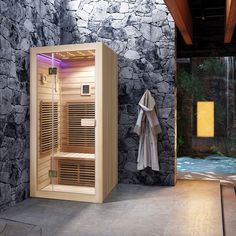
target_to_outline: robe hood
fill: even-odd
[[[154,109],[155,105],[155,101],[151,94],[149,90],[146,90],[139,102],[139,106],[145,111],[152,111]]]

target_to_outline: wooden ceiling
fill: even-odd
[[[94,59],[95,55],[95,51],[93,50],[84,50],[82,51],[74,51],[58,52],[54,53],[54,57],[55,59],[64,60],[70,60],[87,59]],[[52,54],[50,53],[45,53],[44,55],[50,58],[52,57]]]
[[[175,20],[177,28],[177,57],[211,56],[236,56],[236,34],[234,29],[236,21],[236,0],[186,0],[185,8],[188,7],[191,16],[187,18],[192,22],[192,35],[190,34],[192,38],[192,42],[186,41],[183,35],[182,30],[178,25],[176,19],[173,14],[170,8],[171,3],[173,6],[173,2],[184,2],[181,0],[165,0],[166,4]],[[181,9],[179,6],[179,10],[183,13],[186,9],[183,12],[183,6]]]
[[[183,39],[187,45],[191,45],[192,43],[192,18],[190,10],[188,4],[188,0],[165,0],[165,2],[172,15],[179,30],[183,38]]]

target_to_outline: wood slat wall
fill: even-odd
[[[117,57],[113,51],[100,42],[96,43],[79,45],[64,45],[48,47],[31,48],[30,53],[31,57],[30,84],[31,97],[30,102],[30,113],[31,117],[30,124],[30,156],[31,160],[30,165],[31,169],[30,176],[30,196],[37,197],[94,202],[103,202],[107,195],[117,183],[117,171],[118,167],[117,162]],[[40,158],[40,136],[39,132],[40,128],[39,122],[40,118],[40,100],[52,100],[50,87],[52,83],[49,78],[46,84],[40,83],[40,77],[41,73],[48,74],[48,63],[43,60],[36,64],[37,54],[55,52],[64,52],[72,50],[95,50],[96,55],[95,60],[79,61],[62,61],[57,83],[55,84],[58,88],[54,97],[58,102],[59,124],[59,148],[57,153],[66,152],[79,152],[72,146],[68,146],[66,134],[65,130],[68,130],[68,121],[66,124],[67,114],[67,107],[68,103],[78,102],[95,103],[96,123],[96,151],[90,152],[91,154],[95,154],[95,158],[91,158],[83,159],[83,163],[72,164],[74,169],[80,169],[78,173],[70,168],[67,170],[73,172],[72,177],[76,179],[80,178],[80,184],[87,186],[92,183],[95,187],[94,194],[90,193],[91,188],[83,192],[70,193],[62,191],[43,191],[41,189],[51,184],[48,176],[48,172],[52,163],[59,171],[59,161],[64,161],[55,156],[53,163],[50,159],[50,155]],[[81,96],[80,89],[82,83],[89,83],[92,89],[91,96]],[[80,161],[74,157],[66,157],[66,161]],[[68,176],[71,182],[71,176],[69,171],[69,175],[64,177],[64,182]],[[58,178],[54,178],[53,184],[59,181]],[[64,173],[68,163],[64,163]],[[96,60],[96,76],[95,73],[95,62]],[[94,161],[92,162],[86,163],[85,161]],[[94,178],[92,174],[94,171]]]
[[[93,160],[87,160],[79,159],[81,160],[76,160],[60,159],[62,160],[58,160],[58,183],[64,185],[87,186],[85,187],[95,187],[95,161]]]
[[[95,146],[95,127],[91,127],[83,126],[81,124],[81,120],[84,119],[95,119],[95,104],[93,103],[68,103],[67,110],[68,108],[68,131],[67,129],[68,135],[68,145],[75,145],[79,147],[83,147],[94,148]]]
[[[54,145],[54,149],[58,148],[58,102],[54,102],[42,101],[40,103],[40,150],[41,156],[42,158],[43,154],[47,154],[51,152],[52,148]]]
[[[81,118],[95,118],[95,108],[93,111],[95,99],[95,60],[88,60],[86,61],[68,61],[62,64],[60,76],[61,82],[61,123],[62,121],[61,130],[61,151],[66,152],[75,152],[94,153],[95,147],[94,127],[81,127],[80,122]],[[90,84],[91,88],[91,96],[81,96],[81,85],[86,83]],[[87,107],[88,109],[84,109]]]

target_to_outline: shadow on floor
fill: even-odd
[[[107,198],[106,197],[105,203],[119,202],[123,201],[138,200],[146,199],[154,197],[158,194],[159,198],[161,196],[165,196],[166,192],[166,190],[171,188],[172,187],[162,186],[154,186],[156,185],[150,186],[146,185],[124,184],[118,184],[112,191]]]
[[[42,230],[39,226],[21,222],[7,219],[1,218],[0,219],[0,236],[17,236],[15,235],[22,236],[41,236],[42,234]]]
[[[1,236],[39,236],[42,228],[42,236],[147,236],[191,236],[195,235],[222,236],[222,225],[221,202],[219,192],[220,186],[218,182],[214,181],[194,181],[180,180],[175,187],[148,186],[119,184],[113,191],[104,204],[95,204],[79,202],[55,200],[50,199],[30,198],[8,209],[0,214],[0,219],[2,218]],[[10,228],[13,233],[6,233]],[[19,222],[27,222],[27,224],[23,224]]]

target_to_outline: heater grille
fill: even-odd
[[[95,119],[95,104],[93,103],[68,103],[68,144],[71,145],[88,148],[95,147],[95,127],[93,126],[83,126],[83,119],[87,120],[90,119]]]
[[[59,181],[58,179],[59,184],[66,185],[74,185],[79,186],[94,187],[95,185],[95,161],[93,160],[90,161],[86,160],[59,160],[58,167],[59,165]]]
[[[58,147],[58,102],[54,102],[48,101],[50,102],[41,101],[40,106],[40,152],[42,153],[46,153],[51,151],[53,146],[56,148]]]

